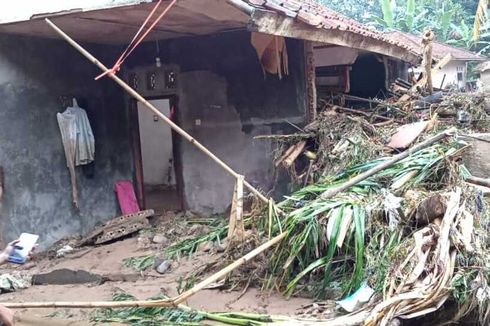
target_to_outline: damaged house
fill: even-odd
[[[2,239],[7,242],[23,232],[40,233],[44,247],[69,234],[86,233],[95,225],[121,214],[115,188],[130,196],[133,188],[139,209],[170,210],[187,210],[206,215],[225,212],[232,199],[234,178],[192,144],[181,137],[155,115],[129,96],[107,77],[94,80],[101,72],[59,37],[43,19],[48,18],[107,65],[112,65],[138,30],[156,4],[144,1],[101,1],[89,8],[49,8],[53,13],[30,12],[23,17],[0,17],[0,165],[3,171],[0,183],[0,210]],[[316,113],[316,92],[342,91],[361,96],[375,96],[395,79],[406,75],[407,63],[418,64],[420,55],[405,43],[346,18],[312,1],[232,0],[178,0],[125,61],[118,75],[169,118],[264,193],[279,191],[272,163],[272,145],[269,141],[255,140],[254,136],[288,132],[312,119]],[[57,114],[71,113],[66,108],[83,108],[90,128],[81,133],[93,136],[93,153],[85,164],[68,169]],[[168,7],[172,1],[163,1],[161,8]]]
[[[434,42],[432,55],[435,62],[440,62],[445,61],[441,68],[432,76],[435,87],[442,89],[448,89],[452,87],[458,89],[464,89],[467,83],[468,69],[468,63],[475,62],[482,62],[488,59],[483,55],[478,54],[463,48],[452,46],[448,44],[439,42]],[[417,35],[412,34],[399,31],[395,31],[387,34],[402,41],[406,44],[409,45],[414,49],[422,56],[423,52],[422,37]],[[420,73],[417,69],[415,69],[415,72]]]

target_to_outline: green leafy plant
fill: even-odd
[[[148,255],[144,256],[136,257],[131,257],[123,260],[123,265],[126,267],[130,267],[137,271],[142,271],[146,270],[152,266],[154,265],[156,257],[155,255]]]
[[[375,221],[377,214],[372,208],[368,209],[379,195],[382,189],[410,174],[416,173],[403,185],[403,189],[438,184],[445,174],[440,172],[446,169],[446,158],[456,153],[460,145],[456,143],[448,146],[437,144],[416,153],[342,193],[330,199],[321,198],[322,193],[344,183],[351,178],[389,159],[387,157],[348,167],[341,173],[299,190],[277,205],[286,214],[282,222],[287,233],[287,237],[270,258],[269,273],[269,284],[283,288],[286,295],[290,296],[303,289],[314,287],[313,292],[319,298],[323,298],[328,289],[342,283],[342,291],[345,296],[357,289],[366,277],[366,268],[377,269],[371,266],[381,266],[390,259],[390,251],[398,242],[398,237],[389,239],[387,256],[376,258],[376,262],[368,262],[365,257],[375,257],[376,253],[367,253],[366,248],[373,250],[380,250],[382,245],[371,245],[366,247],[366,220]],[[387,266],[383,271],[376,272],[376,283],[383,282]],[[300,283],[308,276],[310,277],[306,283]],[[390,232],[385,228],[385,238]]]
[[[274,317],[267,315],[234,312],[212,313],[193,309],[184,305],[179,305],[176,307],[147,307],[115,308],[101,309],[97,310],[92,318],[93,322],[111,322],[122,323],[135,326],[174,325],[188,325],[186,326],[201,325],[202,321],[206,319],[219,322],[223,324],[232,325],[257,326],[264,326],[276,322],[281,322],[285,318]],[[126,293],[116,293],[113,297],[113,301],[128,301],[135,300],[135,297]],[[165,295],[150,299],[152,300],[165,299]]]

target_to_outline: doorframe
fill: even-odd
[[[135,171],[134,175],[136,186],[137,197],[140,207],[146,210],[146,200],[144,192],[144,178],[142,157],[141,148],[141,143],[137,99],[130,99],[129,109],[130,108],[129,116],[130,120],[130,131],[133,156]],[[176,183],[176,189],[179,201],[178,205],[180,211],[184,210],[184,203],[183,174],[181,150],[181,137],[171,127],[173,163]],[[146,97],[147,101],[156,100],[169,100],[170,111],[174,110],[173,120],[172,121],[180,127],[178,99],[178,95],[168,95],[166,96],[158,96]]]

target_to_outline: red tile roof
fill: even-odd
[[[438,42],[433,42],[433,57],[438,60],[442,59],[449,53],[451,54],[454,60],[471,61],[483,61],[488,60],[488,58],[465,49]],[[396,38],[403,41],[405,43],[410,44],[411,47],[416,50],[418,54],[422,55],[423,51],[422,41],[422,37],[412,34],[399,31],[394,31],[386,34],[394,38]]]
[[[314,0],[241,0],[257,8],[271,10],[279,13],[299,20],[307,24],[318,28],[322,28],[330,30],[334,30],[347,31],[353,33],[362,35],[365,37],[388,43],[388,44],[396,46],[410,52],[415,53],[416,48],[397,39],[388,34],[381,32],[340,14],[320,4]]]

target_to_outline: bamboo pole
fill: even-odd
[[[416,145],[409,149],[404,152],[394,156],[389,160],[374,167],[365,172],[358,175],[347,182],[338,187],[328,190],[322,193],[321,197],[325,199],[330,198],[334,196],[339,193],[344,191],[356,184],[374,175],[382,170],[387,168],[398,162],[419,151],[448,136],[453,134],[456,132],[456,128],[450,128]]]
[[[212,275],[178,296],[173,298],[160,300],[136,301],[108,301],[86,302],[34,302],[18,303],[2,302],[2,305],[8,308],[71,308],[116,308],[139,307],[164,307],[175,306],[183,302],[201,290],[225,276],[240,266],[248,262],[258,255],[279,242],[288,234],[284,232],[266,242],[218,272]]]
[[[133,97],[143,104],[172,128],[172,129],[198,148],[235,178],[236,178],[240,175],[236,172],[224,162],[210,151],[203,145],[163,114],[143,97],[115,74],[80,45],[47,18],[44,20],[64,39],[90,61],[107,74],[108,77],[112,79]],[[259,191],[246,181],[244,181],[244,185],[259,198],[266,203],[268,203],[268,199]]]
[[[196,285],[191,289],[181,294],[181,295],[174,299],[174,303],[178,304],[183,302],[196,293],[211,284],[217,281],[231,272],[240,266],[249,261],[259,254],[266,250],[272,246],[280,242],[287,234],[287,232],[284,232],[266,242],[260,246],[256,248],[241,258],[232,263],[225,268],[211,276],[205,280]]]
[[[351,113],[357,114],[365,116],[369,118],[374,117],[372,118],[377,118],[381,120],[388,121],[393,122],[391,121],[395,121],[392,118],[378,115],[374,114],[369,113],[371,112],[366,112],[354,109],[342,107],[340,106],[335,105],[331,107],[335,110],[338,110]]]
[[[243,218],[243,197],[244,199],[243,184],[244,178],[241,174],[236,181],[236,218],[235,237],[237,241],[241,244],[244,240],[245,232]],[[227,239],[230,241],[233,239]]]

